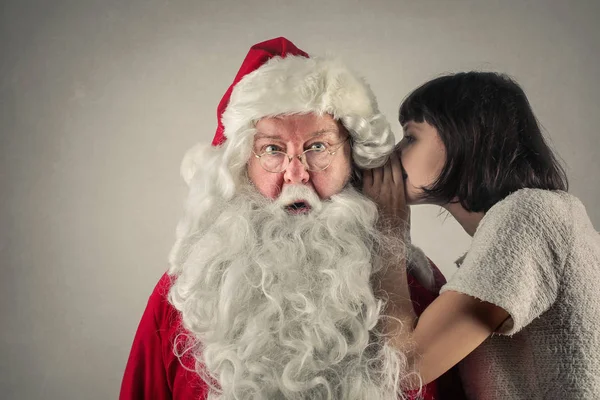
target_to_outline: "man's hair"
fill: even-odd
[[[544,139],[539,125],[523,89],[512,79],[506,75],[492,72],[464,72],[445,76],[429,81],[413,91],[401,104],[398,121],[403,125],[410,121],[426,122],[435,127],[446,150],[446,161],[438,178],[431,186],[423,188],[423,198],[446,204],[456,198],[467,211],[484,212],[513,192],[522,188],[535,188],[553,190],[567,190],[568,184],[566,174]]]

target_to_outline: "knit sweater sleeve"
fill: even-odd
[[[463,293],[493,304],[507,311],[510,317],[496,332],[511,335],[516,333],[551,307],[557,298],[565,262],[571,250],[573,233],[571,220],[572,204],[564,200],[564,196],[558,195],[554,192],[542,190],[522,189],[512,194],[491,208],[480,223],[470,248],[458,270],[440,292],[451,290]]]

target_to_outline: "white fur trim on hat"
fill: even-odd
[[[393,148],[395,140],[388,123],[379,110],[373,93],[367,83],[337,60],[320,58],[309,58],[298,56],[288,56],[284,58],[275,57],[256,70],[246,75],[233,89],[229,103],[222,116],[222,121],[227,139],[225,146],[236,140],[239,134],[253,127],[257,121],[265,117],[288,114],[303,113],[329,114],[342,123],[350,133],[353,139],[354,162],[362,168],[370,168],[382,165]]]

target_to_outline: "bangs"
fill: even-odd
[[[399,122],[403,127],[408,121],[423,122],[425,113],[424,106],[421,96],[417,92],[413,92],[405,99],[401,105],[399,112]]]
[[[447,107],[445,100],[444,85],[449,77],[443,76],[426,83],[416,89],[402,102],[399,112],[399,122],[403,127],[408,121],[413,121],[418,123],[427,122],[439,129],[436,116],[442,115]]]

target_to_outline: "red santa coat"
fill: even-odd
[[[125,370],[120,393],[120,400],[201,400],[207,397],[208,387],[194,370],[194,359],[190,356],[183,357],[182,361],[173,353],[173,346],[178,335],[185,331],[181,325],[180,313],[169,302],[167,297],[171,284],[171,279],[166,273],[159,281],[151,295],[135,336],[129,358]],[[411,399],[435,400],[444,399],[461,399],[458,377],[452,371],[439,379],[423,387],[420,398],[416,396],[416,391],[409,394]],[[408,279],[415,311],[419,316],[435,298],[439,289],[446,281],[437,268],[432,263],[437,288],[435,293],[428,291],[409,274]]]

